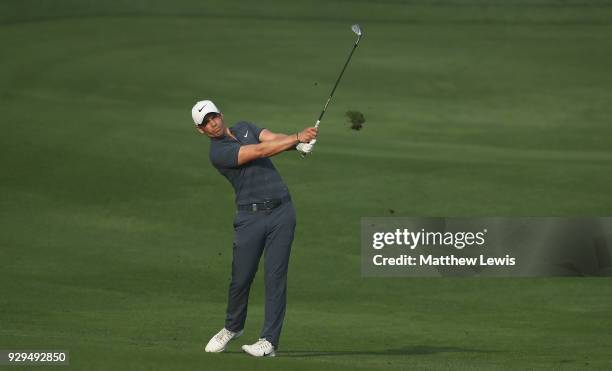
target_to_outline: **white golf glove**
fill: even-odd
[[[316,144],[316,139],[313,139],[311,142],[307,143],[299,143],[296,147],[296,149],[303,157],[311,153],[314,147],[315,142]]]

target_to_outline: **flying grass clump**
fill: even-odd
[[[362,112],[350,110],[345,113],[345,114],[348,119],[351,126],[349,127],[353,130],[354,130],[358,131],[362,129],[365,122],[366,121],[364,116]]]

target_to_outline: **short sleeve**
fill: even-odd
[[[254,133],[255,137],[259,142],[259,138],[261,131],[264,129],[259,127],[252,123],[248,123],[249,129]]]
[[[236,142],[231,142],[229,143],[224,143],[211,149],[210,154],[210,158],[211,162],[215,167],[220,168],[232,168],[237,166],[238,162],[238,153],[240,149],[240,145]]]

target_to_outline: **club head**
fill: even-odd
[[[351,26],[352,31],[358,36],[360,37],[362,36],[362,32],[361,28],[359,24],[355,24]]]

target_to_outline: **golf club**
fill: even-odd
[[[352,56],[360,41],[363,35],[363,32],[359,24],[355,24],[351,26],[351,30],[358,36],[345,63],[340,73],[324,106],[320,114],[320,115],[315,124],[315,127],[318,128],[325,113],[330,103],[336,89],[350,61]],[[305,157],[305,154],[302,154],[302,157]],[[311,144],[315,144],[312,141]]]

